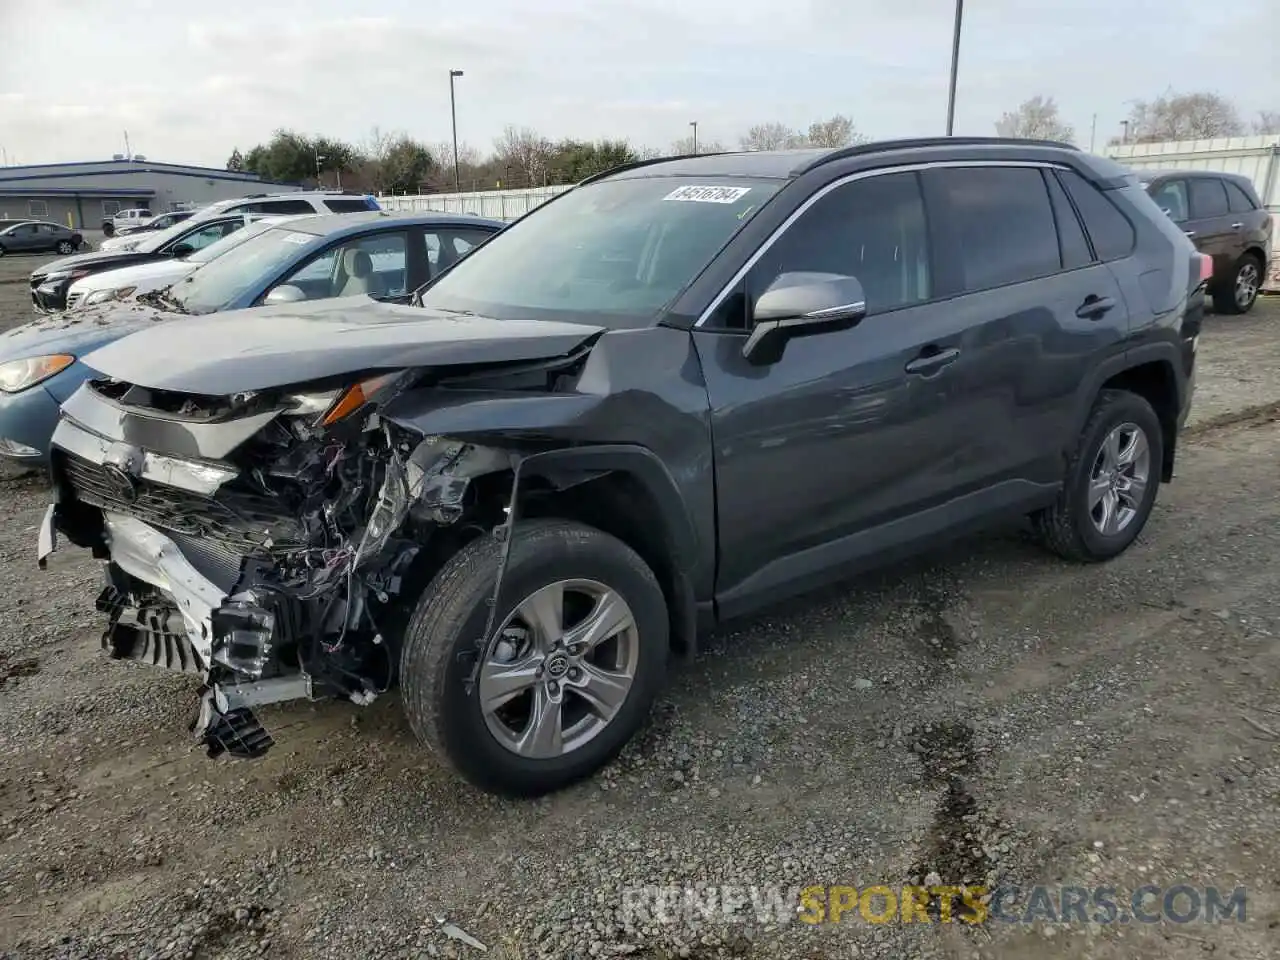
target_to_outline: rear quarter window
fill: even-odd
[[[334,213],[368,212],[371,208],[366,198],[331,198],[324,201],[325,206]]]
[[[1081,217],[1097,258],[1103,261],[1118,259],[1128,256],[1133,250],[1136,243],[1136,234],[1129,220],[1104,193],[1075,172],[1063,170],[1058,172],[1058,177]]]
[[[1224,181],[1228,197],[1230,212],[1249,212],[1258,208],[1244,190],[1238,185],[1230,181]]]

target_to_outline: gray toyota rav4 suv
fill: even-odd
[[[1075,561],[1106,561],[1134,543],[1172,469],[1192,393],[1196,338],[1203,308],[1201,256],[1131,175],[1111,162],[1056,143],[949,138],[809,151],[706,155],[632,164],[592,178],[517,221],[400,305],[355,299],[272,307],[151,328],[93,353],[88,362],[103,374],[69,398],[53,440],[55,499],[40,533],[41,564],[61,536],[105,559],[104,646],[111,655],[197,673],[203,682],[192,731],[211,753],[255,757],[273,743],[254,712],[262,703],[336,695],[362,704],[397,685],[414,732],[465,776],[488,790],[531,795],[560,787],[608,763],[644,721],[673,652],[692,653],[701,629],[963,532],[1026,515],[1052,550]]]

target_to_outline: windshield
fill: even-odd
[[[234,231],[211,244],[196,251],[184,258],[186,263],[203,264],[219,257],[250,239],[271,228],[275,224],[270,221],[258,221]]]
[[[445,310],[476,313],[500,319],[584,319],[613,326],[633,326],[649,321],[703,270],[719,251],[780,187],[778,180],[656,177],[603,181],[573,190],[499,233],[422,292],[422,305]]]
[[[137,240],[137,246],[132,249],[141,252],[154,252],[168,242],[195,225],[188,220],[170,226],[162,230],[142,235],[144,239]],[[128,240],[133,243],[133,236]]]
[[[274,226],[251,237],[200,268],[170,289],[169,293],[187,312],[197,314],[214,312],[224,308],[229,302],[245,293],[265,274],[278,272],[295,259],[304,247],[316,239],[316,235],[295,229],[293,224]],[[247,226],[237,233],[253,228]]]

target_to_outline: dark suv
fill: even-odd
[[[192,671],[204,680],[195,734],[212,752],[253,757],[273,742],[252,711],[264,702],[329,695],[364,703],[398,683],[413,730],[468,778],[488,789],[527,794],[555,789],[605,764],[638,729],[662,683],[670,650],[692,653],[700,629],[965,531],[1028,515],[1050,549],[1078,561],[1107,560],[1134,542],[1172,468],[1192,390],[1203,259],[1132,177],[1112,162],[1054,143],[953,138],[811,151],[707,155],[633,164],[590,179],[519,220],[423,288],[412,306],[349,300],[285,305],[148,328],[87,358],[104,375],[69,397],[53,441],[54,502],[40,532],[41,563],[60,533],[109,562],[98,607],[110,617],[103,643],[111,655]]]
[[[1143,172],[1140,176],[1154,200],[1213,263],[1213,276],[1208,286],[1216,312],[1242,315],[1254,306],[1269,261],[1272,238],[1272,221],[1250,180],[1242,175],[1215,172],[1158,170]]]

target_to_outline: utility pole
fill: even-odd
[[[455,192],[460,192],[460,180],[456,115],[455,79],[464,76],[463,70],[450,69],[449,75],[450,83],[450,96],[452,127],[455,182]]]
[[[698,122],[693,120],[690,124],[692,131],[692,152],[695,156],[698,152],[698,147],[697,132]]]
[[[955,12],[951,66],[946,125],[946,136],[953,136],[955,106],[958,70],[958,62],[961,32],[963,5],[963,0],[955,0]]]
[[[1130,121],[1126,119],[1121,121],[1122,129],[1122,144],[1127,144],[1129,137]]]
[[[1092,117],[1090,141],[1089,149],[1091,153],[1094,152],[1096,136],[1097,116],[1095,112]]]

